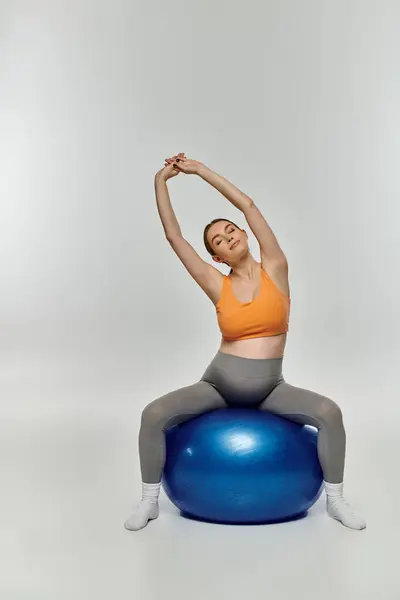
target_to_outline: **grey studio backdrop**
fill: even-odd
[[[7,548],[2,586],[9,591],[19,580],[16,556],[33,560],[26,547],[37,526],[49,540],[70,521],[85,523],[95,504],[110,530],[121,528],[139,491],[137,440],[141,409],[154,398],[199,379],[221,342],[214,307],[167,245],[156,209],[153,180],[165,157],[181,151],[215,169],[253,197],[274,230],[289,260],[292,303],[290,331],[284,364],[285,380],[332,397],[343,409],[348,431],[348,474],[366,488],[372,478],[385,486],[380,463],[393,462],[400,414],[398,398],[399,332],[399,153],[400,149],[399,4],[395,2],[202,2],[3,1],[0,7],[1,158],[0,251],[1,451],[3,523]],[[203,258],[210,260],[202,243],[202,229],[211,219],[222,215],[248,227],[240,212],[198,177],[181,175],[170,182],[171,199],[183,233]],[[40,567],[33,561],[23,577],[28,589],[40,591]],[[252,253],[259,260],[258,245],[248,228]]]

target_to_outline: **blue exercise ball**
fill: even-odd
[[[209,412],[169,429],[165,432],[167,453],[162,486],[172,503],[184,513],[202,520],[221,523],[265,523],[289,520],[305,513],[318,499],[322,490],[323,477],[317,454],[317,429],[300,425],[273,414],[245,408],[227,408]]]

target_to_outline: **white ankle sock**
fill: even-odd
[[[142,501],[139,503],[131,517],[124,523],[125,528],[134,531],[139,530],[145,527],[149,520],[156,519],[159,514],[158,498],[159,498],[161,483],[149,484],[142,482]]]
[[[366,521],[360,517],[343,497],[343,489],[344,485],[343,482],[339,483],[332,483],[324,482],[327,498],[327,510],[329,515],[333,518],[341,522],[345,526],[352,529],[360,530],[366,528]]]
[[[331,483],[324,481],[325,490],[327,495],[328,496],[333,498],[334,497],[338,497],[343,496],[343,492],[344,484],[343,482],[339,483]]]
[[[160,493],[161,483],[150,484],[142,482],[142,500],[147,501],[152,504],[157,504],[159,496]]]

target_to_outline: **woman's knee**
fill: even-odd
[[[322,423],[329,425],[343,425],[343,415],[341,410],[339,406],[333,400],[324,397],[321,401],[318,412],[318,416]]]
[[[168,417],[166,414],[165,407],[163,407],[163,403],[158,400],[155,400],[149,404],[143,409],[141,419],[141,425],[147,427],[163,427]]]

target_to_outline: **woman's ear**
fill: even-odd
[[[213,255],[212,258],[215,262],[220,263],[225,263],[225,261],[219,257],[215,255]]]

